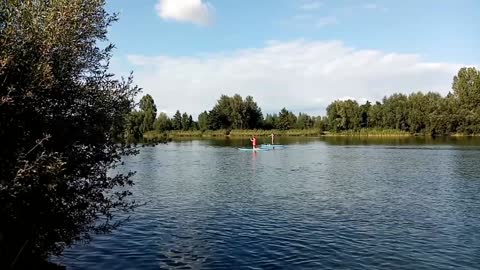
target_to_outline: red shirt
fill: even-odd
[[[252,141],[252,145],[255,146],[256,146],[256,138],[254,138],[250,141]]]

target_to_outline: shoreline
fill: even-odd
[[[463,134],[459,133],[433,136],[426,134],[414,134],[407,132],[395,130],[371,130],[349,131],[341,132],[337,133],[333,132],[323,132],[317,129],[310,129],[302,130],[292,129],[290,130],[219,130],[214,131],[210,130],[202,131],[198,130],[192,131],[169,131],[165,132],[151,131],[144,133],[144,139],[149,140],[154,140],[180,138],[239,138],[248,138],[254,135],[257,137],[269,137],[272,133],[279,137],[310,137],[314,138],[331,137],[372,137],[376,138],[383,137],[435,137],[443,138],[452,137],[480,137],[480,134]]]

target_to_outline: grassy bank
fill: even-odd
[[[144,138],[147,140],[155,140],[168,138],[189,137],[250,137],[254,135],[258,137],[269,137],[272,133],[278,136],[307,136],[311,137],[330,136],[373,136],[377,137],[390,136],[412,136],[412,134],[402,131],[392,130],[363,129],[358,131],[328,132],[322,132],[318,129],[291,129],[289,130],[230,130],[232,131],[224,130],[210,130],[202,131],[198,130],[186,131],[168,131],[163,133],[156,131],[150,131],[144,134]]]
[[[475,133],[469,134],[457,133],[453,133],[455,134],[451,134],[450,136],[455,137],[480,137],[480,133],[476,134]]]
[[[371,129],[351,130],[339,132],[322,132],[318,129],[292,129],[288,130],[217,130],[210,130],[202,131],[198,130],[186,131],[168,131],[166,132],[150,131],[144,134],[144,139],[147,141],[167,141],[176,138],[182,138],[194,137],[198,138],[202,137],[207,138],[222,138],[226,137],[235,138],[247,138],[253,135],[260,137],[269,137],[272,133],[280,137],[284,136],[289,137],[301,136],[306,137],[389,137],[402,137],[425,136],[430,136],[423,134],[412,134],[408,132],[398,130],[386,129]],[[444,137],[473,137],[480,136],[480,134],[467,134],[455,133]]]
[[[207,130],[202,132],[198,130],[190,131],[170,131],[163,133],[156,131],[150,131],[144,134],[144,138],[148,140],[154,140],[158,138],[164,138],[166,135],[168,138],[189,137],[250,137],[254,135],[258,137],[268,137],[273,133],[277,136],[320,136],[321,134],[319,130],[314,129],[304,130],[299,130],[293,129],[291,130],[230,130],[232,131],[224,130]]]
[[[339,132],[327,132],[323,135],[326,136],[355,136],[376,137],[386,137],[393,136],[391,137],[408,136],[414,136],[414,135],[408,132],[399,130],[389,129],[361,129],[359,130],[350,130]]]

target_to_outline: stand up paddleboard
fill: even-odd
[[[261,148],[266,149],[283,149],[287,146],[283,145],[279,145],[273,144],[275,145],[269,144],[263,144],[262,143]]]
[[[263,148],[258,148],[252,149],[254,148],[238,148],[238,150],[243,151],[269,151],[269,149]]]

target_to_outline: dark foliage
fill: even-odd
[[[107,172],[121,161],[121,157],[136,152],[127,146],[115,143],[123,138],[125,117],[133,108],[133,99],[139,89],[131,86],[131,80],[117,80],[106,71],[113,46],[109,45],[102,49],[97,46],[105,42],[107,27],[117,18],[106,13],[103,0],[9,0],[0,2],[0,124],[0,206],[0,268],[4,269],[47,257],[52,254],[57,254],[77,240],[86,239],[93,233],[110,231],[115,225],[113,214],[117,211],[129,211],[133,205],[127,198],[130,193],[125,187],[132,184],[129,174],[112,175]]]

